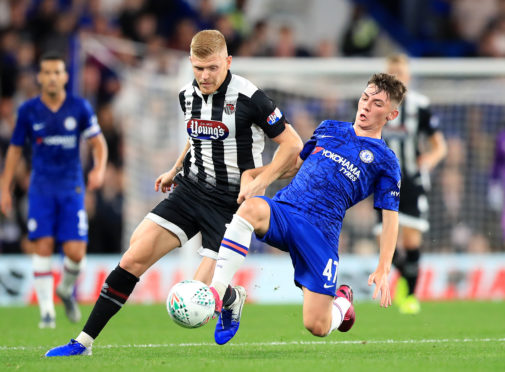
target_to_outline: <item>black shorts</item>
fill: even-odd
[[[428,215],[428,203],[425,190],[422,184],[421,178],[419,175],[414,177],[402,177],[400,193],[399,216],[399,225],[413,228],[423,232],[427,231],[429,228]],[[381,234],[381,223],[373,229],[377,234]],[[379,210],[379,222],[382,222],[382,211]]]
[[[196,187],[189,187],[189,185],[181,182],[168,196],[168,197],[159,203],[146,217],[161,226],[174,233],[183,245],[200,231],[202,235],[202,246],[204,254],[200,251],[201,255],[217,258],[217,253],[227,225],[231,220],[238,207],[235,202],[231,207],[226,207],[218,202],[216,203],[209,201],[209,195],[205,195]]]

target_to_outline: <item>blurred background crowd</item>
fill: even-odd
[[[115,102],[122,89],[122,81],[116,69],[89,55],[81,65],[72,60],[82,36],[88,34],[121,39],[122,43],[115,57],[123,64],[159,73],[168,72],[173,66],[165,51],[187,56],[192,36],[199,30],[215,27],[226,36],[230,54],[242,57],[310,58],[351,57],[383,57],[398,49],[413,57],[505,57],[505,0],[497,0],[191,0],[0,0],[0,172],[16,118],[16,110],[22,102],[38,94],[36,79],[38,57],[46,50],[61,50],[68,56],[70,72],[73,78],[68,88],[89,100],[95,109],[109,148],[109,161],[105,185],[98,192],[88,193],[86,201],[89,220],[89,253],[117,253],[126,247],[123,240],[124,158],[125,151],[122,121]],[[440,191],[432,197],[433,203],[444,203],[446,217],[439,220],[456,227],[449,232],[450,236],[434,236],[438,241],[449,240],[443,245],[445,250],[482,252],[504,249],[501,235],[485,233],[490,229],[499,230],[499,214],[495,211],[476,235],[459,225],[461,217],[471,212],[472,205],[465,204],[458,189],[466,183],[462,178],[463,158],[484,156],[478,175],[486,179],[494,143],[493,136],[502,121],[486,132],[472,125],[482,113],[474,109],[473,117],[466,118],[465,131],[474,134],[471,146],[467,147],[458,137],[449,138],[450,152],[442,167],[433,175]],[[29,161],[17,169],[15,188],[15,213],[10,219],[0,215],[0,253],[30,252],[30,244],[25,238],[26,194],[29,181]],[[343,236],[344,245],[351,239],[354,231],[372,230],[374,214],[365,218],[358,209],[350,214],[348,228]],[[321,119],[343,114],[334,109],[328,112],[317,106]],[[302,118],[297,129],[306,140],[313,128],[304,128]],[[487,194],[485,181],[470,191]],[[84,159],[91,159],[89,154],[83,153]]]

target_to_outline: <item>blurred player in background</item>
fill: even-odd
[[[164,192],[174,190],[147,215],[134,232],[128,249],[123,256],[118,266],[108,276],[98,299],[82,332],[68,344],[51,349],[45,356],[90,355],[93,342],[112,316],[117,313],[128,298],[142,274],[157,261],[172,250],[183,245],[198,232],[202,232],[202,262],[193,278],[210,284],[219,248],[225,229],[242,201],[256,195],[263,195],[266,187],[294,164],[302,146],[301,140],[272,100],[249,81],[229,72],[232,57],[228,55],[226,42],[222,34],[214,29],[198,32],[192,39],[190,57],[195,80],[183,87],[179,95],[180,104],[184,114],[189,139],[182,153],[171,170],[161,175],[155,182],[155,189]],[[245,289],[241,287],[227,287],[223,300],[225,305],[217,324],[215,337],[219,338],[223,331],[235,333],[238,329],[238,323],[231,323],[241,312],[246,296]],[[245,170],[261,166],[265,134],[279,144],[277,153],[261,175],[248,183],[241,182],[241,175]]]
[[[504,207],[505,200],[504,196],[505,184],[505,129],[498,134],[495,145],[495,154],[492,167],[489,189],[489,201],[492,208],[497,211],[502,211],[502,217],[501,222],[503,237],[505,239],[505,205]]]
[[[420,311],[420,303],[414,295],[419,272],[420,249],[422,244],[422,234],[430,228],[427,217],[428,209],[428,201],[426,195],[429,185],[429,173],[446,155],[446,145],[444,137],[439,128],[438,118],[431,115],[428,98],[416,92],[409,89],[397,118],[389,123],[383,130],[383,138],[391,149],[395,152],[400,162],[402,174],[401,196],[399,210],[399,222],[400,226],[399,245],[404,250],[396,250],[393,262],[401,275],[396,290],[394,302],[402,313],[415,314]],[[390,56],[387,60],[386,72],[394,75],[408,87],[411,78],[408,58],[404,54]],[[421,146],[427,142],[429,146],[428,150]],[[380,226],[375,230],[380,234]]]
[[[62,279],[56,290],[65,307],[67,317],[73,322],[79,322],[81,315],[73,294],[75,282],[84,264],[88,234],[88,223],[84,203],[85,187],[79,147],[81,136],[85,138],[92,148],[94,165],[88,176],[88,189],[93,190],[101,186],[104,180],[107,157],[107,146],[92,108],[86,100],[66,93],[65,86],[68,80],[64,59],[58,53],[50,52],[41,57],[40,68],[37,78],[41,88],[41,95],[27,101],[19,108],[16,124],[7,153],[1,191],[1,209],[4,214],[10,214],[12,207],[11,185],[16,167],[22,155],[23,146],[29,140],[32,151],[32,170],[29,191],[28,223],[29,239],[34,241],[35,252],[33,256],[34,284],[40,310],[41,319],[39,323],[39,328],[55,328],[55,310],[53,300],[54,287],[51,260],[55,244],[62,244],[64,256]]]
[[[398,116],[398,107],[406,92],[405,85],[393,76],[384,74],[373,74],[360,98],[354,123],[329,120],[322,122],[302,150],[294,168],[282,177],[296,175],[289,185],[279,191],[272,199],[262,196],[252,198],[245,201],[234,216],[226,231],[220,248],[212,286],[218,294],[216,301],[219,311],[219,300],[224,296],[226,289],[247,255],[253,231],[260,240],[289,253],[294,267],[295,284],[303,290],[303,324],[313,335],[323,337],[337,329],[343,332],[348,331],[354,323],[355,315],[352,303],[353,297],[351,288],[345,284],[336,288],[339,258],[338,251],[339,236],[345,211],[374,192],[374,208],[382,210],[383,225],[378,266],[368,279],[368,285],[376,284],[373,299],[380,293],[380,306],[388,307],[391,303],[388,278],[398,235],[398,208],[400,201],[400,166],[395,155],[381,138],[382,129],[386,123]],[[261,168],[245,172],[242,180],[261,178]]]

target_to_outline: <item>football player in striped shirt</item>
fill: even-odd
[[[99,297],[81,333],[67,344],[49,350],[45,356],[90,355],[93,342],[108,322],[121,308],[128,298],[142,274],[157,261],[171,251],[183,245],[200,231],[202,235],[202,261],[194,278],[210,284],[219,248],[225,229],[242,201],[257,195],[263,195],[267,186],[292,167],[302,147],[301,140],[272,100],[261,90],[248,80],[230,72],[232,57],[228,55],[224,36],[217,30],[203,30],[192,38],[190,58],[195,79],[183,87],[179,95],[179,100],[184,116],[188,139],[185,148],[172,168],[155,180],[155,190],[164,192],[171,191],[168,196],[153,209],[139,225],[131,238],[130,245],[117,266],[106,279]],[[234,288],[228,286],[223,297],[224,305],[216,326],[215,336],[217,343],[237,332],[242,308],[246,298],[245,289],[238,286]],[[262,155],[265,134],[280,145],[271,163],[265,166],[262,174],[249,182],[241,181],[241,175],[246,170],[262,166]]]
[[[391,303],[388,279],[398,233],[398,213],[401,179],[399,162],[394,153],[381,138],[383,126],[398,116],[398,108],[406,91],[405,86],[391,74],[377,74],[372,76],[360,98],[354,123],[329,120],[323,121],[315,131],[311,139],[306,143],[297,160],[296,166],[282,177],[296,174],[290,184],[278,192],[272,199],[262,196],[247,199],[240,207],[226,231],[222,242],[212,283],[218,308],[232,278],[247,255],[253,231],[258,239],[289,253],[293,263],[295,284],[303,290],[303,324],[313,335],[323,337],[335,330],[346,332],[353,326],[355,319],[352,289],[346,284],[337,287],[337,275],[339,263],[338,245],[341,226],[346,210],[373,193],[375,209],[382,210],[383,222],[379,261],[376,269],[369,277],[367,284],[376,286],[373,295],[374,299],[380,294],[380,305],[387,308]],[[247,171],[242,179],[260,177],[262,168]]]

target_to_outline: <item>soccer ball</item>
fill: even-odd
[[[213,294],[208,286],[202,282],[194,280],[185,280],[173,286],[167,298],[167,309],[170,316],[175,323],[186,328],[197,328],[202,326],[208,322],[213,316],[215,308],[215,300]]]

